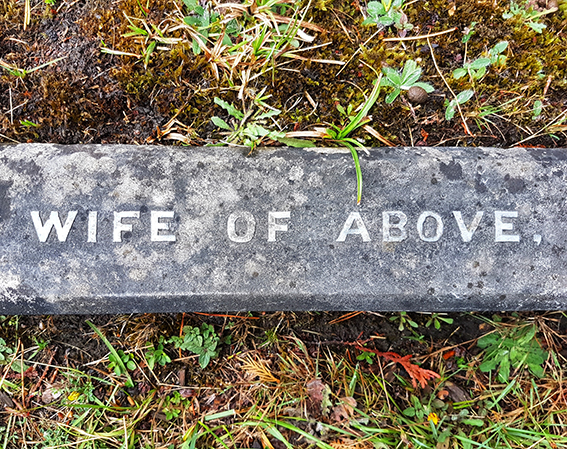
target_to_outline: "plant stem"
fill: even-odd
[[[134,385],[133,381],[131,377],[128,372],[127,368],[124,364],[121,358],[115,349],[109,341],[100,331],[93,323],[88,320],[85,321],[101,339],[115,359],[116,360],[116,364],[120,367],[122,372],[124,373],[128,380],[126,383],[126,386],[133,387]]]
[[[430,41],[429,37],[427,37],[427,41],[434,64],[436,69],[438,73],[453,96],[455,100],[458,110],[462,120],[465,131],[467,135],[473,136],[473,135],[468,127],[466,120],[464,116],[456,95],[449,85],[439,68],[436,61]]]

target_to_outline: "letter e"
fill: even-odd
[[[161,218],[173,220],[174,216],[174,211],[155,211],[151,210],[151,241],[156,242],[176,242],[176,236],[171,234],[160,234],[160,231],[170,231],[170,223],[160,221]]]
[[[504,231],[509,231],[513,230],[513,223],[509,222],[503,222],[502,219],[505,218],[518,218],[518,211],[495,211],[495,242],[520,242],[520,236],[515,234],[504,234]]]

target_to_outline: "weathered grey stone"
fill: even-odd
[[[243,310],[395,310],[420,311],[534,309],[559,309],[567,307],[566,196],[567,150],[463,148],[414,148],[376,149],[361,157],[364,185],[362,204],[357,207],[354,164],[349,153],[341,150],[262,149],[252,158],[230,148],[22,145],[0,147],[0,313],[98,313]]]

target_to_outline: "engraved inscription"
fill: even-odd
[[[276,212],[268,212],[268,242],[276,242],[276,232],[288,232],[288,224],[278,223],[276,219],[289,219],[291,215],[289,211],[280,211]]]
[[[477,229],[480,223],[484,213],[483,211],[478,211],[475,215],[470,225],[467,227],[464,222],[461,211],[453,211],[453,215],[456,221],[458,227],[460,231],[463,242],[471,242],[474,233]]]
[[[124,211],[120,212],[114,212],[113,242],[122,242],[122,232],[128,232],[132,233],[133,229],[132,223],[123,223],[122,220],[126,218],[133,218],[137,219],[141,216],[139,211]]]
[[[418,219],[417,224],[417,228],[418,234],[420,239],[426,242],[435,242],[439,240],[442,236],[444,227],[443,222],[441,216],[434,212],[426,211],[421,214]],[[435,230],[433,235],[427,237],[425,230],[425,224],[429,217],[435,222]]]
[[[517,211],[495,211],[495,242],[520,242],[520,236],[516,234],[504,233],[506,231],[512,231],[514,227],[513,223],[509,221],[503,221],[504,218],[517,218],[518,216]]]
[[[174,218],[174,211],[151,211],[151,241],[158,242],[176,242],[176,236],[169,233],[165,233],[166,231],[170,231],[170,222],[164,221],[165,220],[170,220]]]
[[[369,234],[359,212],[353,212],[349,214],[349,215],[337,239],[338,242],[345,242],[347,235],[357,234],[362,236],[362,242],[367,242],[371,241]],[[352,228],[353,223],[356,223],[356,228]]]
[[[227,233],[230,240],[239,243],[246,243],[252,240],[255,232],[256,222],[254,217],[249,211],[242,211],[240,212],[236,212],[229,215],[227,223]],[[244,224],[244,232],[239,235],[236,230],[237,221]]]
[[[47,242],[54,229],[58,242],[66,242],[76,220],[79,211],[69,211],[63,224],[59,211],[50,211],[49,216],[44,222],[41,216],[46,214],[31,210],[30,214],[39,242],[43,243]],[[175,211],[158,211],[152,210],[150,213],[150,242],[176,242],[177,238],[171,227],[172,221],[175,217]],[[126,233],[132,234],[136,227],[136,220],[140,219],[140,211],[113,211],[112,232],[112,242],[121,243]],[[87,215],[87,222],[86,243],[98,243],[99,219],[99,211],[89,211]]]
[[[88,233],[87,242],[92,243],[96,243],[97,239],[98,212],[96,211],[90,211],[88,217]]]
[[[40,242],[46,242],[53,228],[55,229],[57,237],[60,242],[65,242],[67,238],[78,212],[79,211],[70,211],[67,215],[66,222],[62,224],[57,211],[51,211],[49,218],[43,224],[40,216],[39,211],[31,211],[31,216],[38,238]]]
[[[449,218],[432,211],[424,211],[418,216],[414,227],[408,226],[409,218],[403,211],[382,211],[382,241],[386,243],[400,243],[417,233],[417,238],[423,242],[434,243],[442,240]],[[59,211],[50,211],[48,218],[44,222],[39,211],[30,211],[31,217],[39,242],[46,243],[53,230],[59,242],[66,242],[76,220],[78,211],[69,211],[63,221]],[[236,243],[250,243],[256,234],[257,221],[253,214],[248,211],[235,211],[228,216],[226,224],[226,232],[229,240]],[[172,226],[175,215],[175,211],[161,211],[151,210],[150,215],[150,242],[177,242],[177,237]],[[367,243],[372,241],[371,233],[360,212],[350,212],[338,234],[335,242],[357,242]],[[520,237],[514,219],[518,218],[518,211],[498,211],[494,212],[494,243],[520,243]],[[132,236],[140,225],[140,211],[113,211],[112,230],[112,242],[119,243]],[[292,217],[290,211],[268,211],[267,216],[267,242],[274,242],[278,241],[278,233],[286,233],[290,231],[289,227]],[[452,216],[462,242],[470,243],[483,222],[484,211],[476,211],[468,226],[461,211],[452,211]],[[87,215],[86,243],[99,243],[99,211],[89,211]],[[534,234],[533,241],[538,245],[542,242],[541,234]],[[294,231],[301,233],[301,229]]]
[[[403,212],[399,211],[385,211],[382,213],[383,221],[383,242],[401,242],[407,238],[407,232],[404,228],[407,223],[407,216]]]

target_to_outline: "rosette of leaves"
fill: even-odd
[[[523,367],[527,367],[531,373],[538,377],[542,377],[544,372],[542,365],[547,359],[548,353],[542,349],[536,337],[537,329],[535,325],[529,325],[518,328],[516,327],[508,332],[497,332],[486,335],[480,338],[477,344],[481,349],[485,349],[484,359],[479,368],[482,372],[486,372],[494,370],[498,368],[498,380],[501,382],[507,382],[510,376],[510,371],[512,368],[517,370]]]
[[[400,94],[402,90],[406,91],[415,86],[423,88],[427,93],[431,93],[435,89],[430,84],[418,81],[423,70],[418,66],[416,62],[412,60],[407,60],[401,74],[395,69],[389,67],[385,67],[381,70],[385,76],[380,80],[380,85],[386,87],[392,87],[394,90],[386,96],[386,103],[391,104]]]
[[[409,23],[406,15],[402,10],[404,0],[382,0],[380,1],[372,1],[368,3],[367,10],[368,17],[363,21],[363,25],[375,24],[385,26],[383,27],[394,26],[400,30],[409,30],[413,29],[413,25]]]
[[[534,9],[532,3],[524,0],[519,2],[511,1],[510,8],[507,12],[503,13],[502,17],[507,20],[513,18],[517,20],[538,33],[542,33],[543,29],[547,26],[539,21],[540,18],[545,15],[557,11],[556,7],[540,11]],[[559,9],[562,5],[558,3]]]
[[[501,41],[495,45],[492,49],[489,50],[487,57],[480,57],[474,60],[465,63],[462,68],[455,69],[453,72],[453,78],[459,79],[469,74],[471,81],[472,81],[482,78],[486,73],[489,65],[502,66],[506,63],[506,56],[502,54],[508,47],[508,41]]]
[[[199,55],[202,51],[201,46],[206,46],[206,43],[211,33],[222,35],[222,45],[231,46],[232,42],[230,36],[236,35],[239,30],[238,23],[233,19],[228,22],[224,30],[224,34],[221,33],[222,29],[221,24],[221,17],[219,13],[210,10],[201,6],[197,0],[183,0],[184,3],[190,15],[184,17],[183,22],[196,30],[196,34],[192,40],[192,50],[195,55]]]
[[[173,343],[175,347],[182,350],[191,352],[199,356],[199,363],[202,368],[205,368],[209,363],[211,359],[218,356],[218,351],[217,347],[220,341],[219,337],[215,332],[213,326],[203,323],[200,328],[189,326],[183,326],[183,337],[171,337],[169,341]]]
[[[279,115],[282,111],[268,106],[264,101],[271,96],[262,96],[265,89],[259,93],[248,111],[241,111],[237,109],[231,104],[217,97],[214,98],[214,102],[225,110],[235,119],[233,124],[231,125],[219,117],[214,116],[210,119],[216,126],[227,131],[227,135],[226,143],[236,145],[243,145],[249,147],[252,152],[258,145],[268,140],[277,141],[289,146],[296,147],[305,147],[314,146],[313,142],[299,139],[287,138],[285,132],[267,129],[265,121],[267,119]],[[258,107],[256,111],[252,113],[254,105]]]
[[[162,367],[171,362],[171,358],[167,355],[164,349],[164,340],[162,336],[157,347],[152,344],[147,351],[145,355],[148,366],[152,371],[157,363]]]

